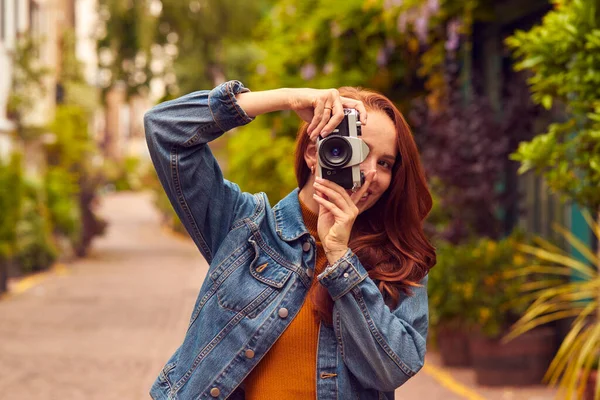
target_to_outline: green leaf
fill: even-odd
[[[542,96],[541,103],[544,108],[548,110],[552,108],[553,100],[552,96],[548,95]]]

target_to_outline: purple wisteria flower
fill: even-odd
[[[460,21],[456,19],[452,19],[447,26],[447,40],[445,44],[445,49],[448,51],[456,51],[460,44],[460,33],[459,33],[461,26]]]
[[[420,15],[415,21],[415,27],[414,25],[416,35],[421,43],[425,43],[427,41],[427,37],[429,21],[429,16],[427,15]]]
[[[388,55],[386,50],[383,46],[382,48],[380,48],[377,55],[376,60],[377,65],[380,67],[387,65],[388,59]]]
[[[315,77],[316,73],[316,68],[314,64],[310,63],[311,64],[305,64],[301,69],[301,77],[305,80],[309,80]]]
[[[439,0],[428,0],[427,3],[427,8],[430,16],[438,12],[440,8],[440,4]]]

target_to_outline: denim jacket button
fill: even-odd
[[[213,397],[218,397],[220,394],[220,390],[217,388],[212,388],[210,391],[210,395]]]
[[[311,247],[311,246],[310,242],[306,241],[306,243],[305,241],[302,247],[303,251],[306,252],[310,251]]]
[[[249,349],[248,348],[245,352],[245,354],[246,358],[250,359],[254,358],[255,354],[255,352],[253,350]]]
[[[278,312],[279,317],[283,319],[287,318],[288,314],[288,310],[285,308],[280,308]]]
[[[313,270],[309,268],[306,268],[306,273],[310,279],[311,278],[312,278],[314,274]]]

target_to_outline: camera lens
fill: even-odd
[[[319,156],[324,165],[329,168],[342,168],[349,162],[352,156],[352,149],[350,143],[342,137],[338,136],[329,136],[322,141],[319,150]]]

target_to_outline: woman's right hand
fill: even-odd
[[[324,137],[333,131],[338,124],[343,120],[344,116],[343,108],[347,108],[356,109],[359,113],[359,117],[362,125],[366,125],[367,121],[367,111],[362,101],[340,96],[338,89],[315,89],[303,88],[301,89],[291,89],[290,108],[299,115],[298,116],[309,124],[307,132],[313,142],[320,135]]]

